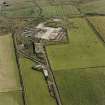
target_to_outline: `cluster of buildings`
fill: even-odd
[[[55,28],[53,27],[48,27],[43,24],[45,23],[41,23],[36,26],[36,27],[28,29],[29,28],[24,29],[23,33],[22,31],[22,36],[26,37],[27,38],[31,37],[33,40],[37,40],[38,42],[38,40],[51,41],[59,41],[64,40],[62,39],[66,36],[66,32],[64,28],[62,27]]]
[[[35,38],[49,41],[58,41],[63,39],[66,33],[64,29],[61,27],[56,28],[52,27],[47,27],[42,23],[40,24],[36,27],[36,31]]]
[[[25,45],[32,41],[32,45],[30,45],[31,46],[33,46],[33,52],[35,52],[35,54],[40,60],[41,58],[41,60],[46,62],[45,57],[46,56],[45,53],[43,45],[43,41],[49,41],[47,42],[55,41],[59,41],[64,40],[62,39],[66,36],[66,32],[64,28],[62,27],[56,27],[58,28],[53,27],[49,27],[45,26],[45,24],[43,23],[38,24],[35,28],[25,28],[21,33],[21,35],[24,40],[26,39],[26,42],[21,43],[21,45],[17,45],[21,47],[20,49],[22,50],[23,47],[25,50]],[[34,66],[31,68],[39,71],[43,71],[45,78],[47,79],[49,75],[48,72],[47,68],[48,70],[48,68],[46,63],[39,63],[38,65],[34,67]],[[26,45],[28,46],[29,46],[29,45]],[[28,41],[30,42],[27,42]]]

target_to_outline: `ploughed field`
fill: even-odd
[[[4,35],[0,36],[0,105],[23,105],[21,90],[19,75],[18,69],[17,66],[15,54],[12,37],[11,34],[6,34],[8,35]]]
[[[94,17],[88,17],[88,19],[93,26],[96,30],[101,38],[105,41],[105,17],[103,16],[96,16]]]
[[[42,14],[45,18],[54,17],[58,17],[63,18],[61,17],[66,17],[79,16],[80,14],[80,12],[72,5],[55,5],[51,6],[46,6],[42,7]],[[70,11],[67,11],[68,10]]]
[[[52,11],[55,10],[56,13],[56,9],[57,8],[58,8],[58,11],[62,11],[62,9],[59,9],[59,6],[65,9],[63,10],[65,15],[70,17],[71,16],[77,16],[81,13],[79,13],[80,10],[82,14],[89,14],[93,15],[98,14],[105,14],[105,0],[43,0],[45,1],[41,0],[36,0],[36,3],[39,4],[40,7],[43,9],[42,7],[44,7],[44,11],[45,10],[48,8],[49,8],[46,12],[50,13],[47,11],[49,10],[52,15]],[[53,7],[57,7],[56,8],[53,8]],[[51,7],[52,9],[50,10]],[[59,14],[61,15],[60,12]],[[79,8],[79,12],[78,10]],[[67,10],[69,11],[66,11]]]
[[[104,105],[105,101],[104,99],[105,97],[105,93],[104,95],[105,89],[105,60],[103,59],[105,56],[105,50],[104,46],[101,41],[97,36],[95,33],[85,20],[86,19],[80,18],[76,18],[74,19],[70,19],[66,22],[72,22],[73,26],[72,28],[68,27],[68,31],[69,43],[67,44],[52,45],[46,46],[46,48],[48,59],[54,75],[58,88],[63,105]]]
[[[92,14],[90,15],[99,14],[105,14],[105,0],[90,0],[92,1],[81,3],[80,2],[79,7],[82,13],[87,14]],[[82,1],[83,0],[81,0],[81,1]],[[84,1],[85,1],[86,0],[84,0]],[[87,1],[88,1],[89,0],[87,0]]]

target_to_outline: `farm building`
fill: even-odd
[[[42,23],[40,24],[36,27],[36,31],[37,30],[35,34],[35,38],[45,40],[49,40],[47,41],[52,40],[56,40],[54,41],[58,40],[62,40],[66,34],[65,30],[61,27],[55,28],[51,27],[47,27]]]
[[[27,28],[27,27],[21,32],[21,36],[25,39],[31,40],[38,43],[42,40],[43,41],[60,41],[64,39],[67,33],[65,29],[63,27],[59,27],[55,28],[56,27],[51,27],[45,26],[45,23],[41,23],[39,24],[35,27],[31,28]]]

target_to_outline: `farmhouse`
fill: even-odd
[[[37,30],[35,34],[35,38],[45,40],[49,40],[47,41],[52,40],[58,41],[56,40],[62,40],[64,37],[66,33],[64,29],[61,27],[56,28],[50,27],[43,26],[45,25],[42,23],[40,24],[36,27],[36,31]]]
[[[59,27],[55,28],[56,27],[51,27],[45,26],[45,23],[41,23],[39,24],[35,27],[31,28],[26,28],[21,32],[21,36],[25,38],[25,39],[32,40],[35,42],[39,43],[41,41],[39,40],[48,41],[60,41],[64,39],[67,33],[65,29],[63,27]]]

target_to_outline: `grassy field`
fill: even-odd
[[[69,5],[79,2],[81,0],[49,0],[52,5]]]
[[[105,0],[94,0],[89,2],[88,2],[81,4],[80,3],[80,8],[83,13],[88,14],[86,13],[96,14],[94,13],[99,14],[105,14]]]
[[[69,16],[68,17],[80,15],[79,11],[78,11],[74,5],[77,5],[78,8],[80,8],[81,12],[86,14],[90,13],[91,14],[105,14],[105,0],[91,0],[93,1],[89,0],[17,0],[19,1],[13,0],[15,1],[9,0],[8,2],[9,6],[5,7],[7,6],[2,6],[0,14],[4,16],[11,17],[37,17],[41,15],[39,14],[43,11],[42,15],[43,14],[46,17],[63,16],[61,15],[65,16]]]
[[[89,20],[93,25],[97,31],[103,39],[105,42],[105,17],[101,16],[103,17],[99,16],[95,16],[97,17],[90,17],[88,18]]]
[[[49,0],[20,0],[22,1],[18,0],[20,1],[13,0],[15,1],[9,0],[11,1],[8,1],[9,6],[7,7],[2,7],[2,12],[0,12],[0,14],[4,16],[10,17],[14,18],[12,17],[37,17],[41,15],[45,16],[43,17],[47,17],[50,18],[48,17],[64,16],[69,16],[69,17],[73,15],[73,16],[77,15],[76,16],[80,14],[78,10],[72,5],[51,5]],[[67,11],[68,10],[70,11]],[[43,14],[40,14],[41,13]]]
[[[77,18],[73,19],[69,19],[70,22],[69,25],[72,21],[73,27],[70,28],[70,26],[68,27],[69,43],[67,44],[63,44],[47,46],[46,48],[48,56],[49,61],[54,74],[55,79],[57,84],[60,95],[63,105],[104,105],[105,101],[104,99],[105,97],[105,66],[105,60],[103,59],[105,56],[105,49],[102,43],[98,38],[97,36],[88,24],[83,18]]]
[[[35,4],[36,3],[41,7],[47,6],[50,5],[50,1],[53,1],[51,0],[34,0]]]
[[[37,17],[42,16],[43,19],[46,18],[58,17],[62,18],[62,24],[67,28],[69,43],[65,44],[52,45],[46,46],[46,50],[48,57],[49,62],[53,72],[56,82],[63,105],[104,105],[105,103],[105,47],[102,42],[96,34],[88,24],[84,18],[75,18],[70,19],[70,17],[73,17],[82,15],[79,11],[74,5],[76,5],[81,11],[81,13],[88,14],[105,14],[105,0],[8,0],[8,6],[1,7],[0,15],[8,17]],[[23,105],[22,95],[21,90],[18,71],[14,49],[12,38],[11,34],[0,36],[0,105]],[[25,91],[25,100],[28,105],[56,105],[55,99],[50,96],[48,89],[47,84],[42,73],[34,70],[32,70],[32,66],[37,64],[21,56],[19,58],[20,68],[23,80]],[[105,42],[105,17],[97,16],[99,17],[88,17],[89,20],[93,25],[99,33]],[[15,27],[22,27],[35,22],[38,24],[35,20],[29,20],[26,24],[26,20],[22,23],[16,20]],[[2,23],[1,28],[4,27],[4,23],[8,24],[6,30],[10,24],[8,20]],[[38,17],[39,22],[42,20]]]
[[[33,62],[25,58],[20,58],[20,65],[22,73],[23,79],[25,90],[26,97],[26,101],[28,105],[50,105],[48,104],[52,105],[56,105],[56,102],[55,101],[49,94],[46,82],[45,81],[42,73],[37,71],[35,71],[31,69],[33,65],[35,65]]]
[[[33,1],[34,0],[17,0],[19,1],[13,0],[9,0],[8,2],[8,6],[6,7],[5,5],[4,7],[2,6],[1,10],[2,8],[2,12],[0,12],[0,14],[4,16],[10,17],[14,18],[12,17],[35,17],[39,16],[39,11],[40,11],[38,7]]]
[[[10,91],[12,92],[3,92],[5,93],[1,92],[0,95],[0,105],[23,105],[22,97],[21,93],[17,91],[12,91],[14,92]]]
[[[0,36],[0,105],[22,105],[21,87],[20,86],[18,70],[17,66],[16,59],[14,52],[14,48],[12,38],[13,37],[9,34],[7,35]]]
[[[93,69],[78,69],[72,70],[66,71],[68,70],[54,71],[55,78],[58,86],[58,87],[62,101],[63,105],[104,105],[105,101],[104,98],[105,100],[105,68],[93,68],[95,69],[91,68]]]
[[[1,83],[0,88],[0,90],[1,92],[6,91],[13,90],[11,91],[15,90],[19,90],[20,88],[19,78],[17,65],[16,60],[15,54],[14,53],[14,49],[13,45],[12,36],[8,34],[9,35],[0,36],[0,85]]]
[[[87,23],[84,19],[77,18],[75,19],[69,20],[74,24],[74,28],[69,28],[68,26],[68,29],[69,43],[67,44],[47,46],[46,48],[48,56],[48,58],[50,62],[52,69],[56,71],[57,70],[67,70],[75,68],[80,68],[100,66],[105,66],[105,59],[103,59],[105,56],[105,49],[103,45],[91,28],[89,27]]]
[[[64,16],[68,17],[77,16],[81,14],[79,12],[74,6],[70,5],[61,5],[63,6],[59,5],[55,5],[57,6],[47,6],[42,8],[43,10],[42,15],[45,17],[63,17]],[[67,11],[68,10],[70,11]]]

